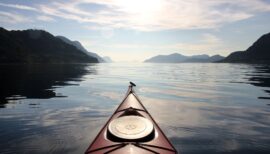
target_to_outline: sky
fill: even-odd
[[[270,32],[270,0],[42,0],[0,0],[0,26],[6,29],[11,30],[40,29],[46,30],[56,36],[59,35],[81,42],[88,51],[94,52],[102,56],[109,56],[115,61],[123,61],[140,62],[155,55],[177,53],[185,55],[192,55],[205,54],[212,55],[219,54],[227,57],[231,52],[245,50],[262,35]]]

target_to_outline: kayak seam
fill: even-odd
[[[139,144],[132,144],[135,146],[146,150],[156,154],[160,154],[159,153],[155,151],[142,146]]]
[[[96,149],[86,152],[86,154],[94,152],[105,149],[113,147],[121,147],[124,146],[122,145],[126,143],[119,143],[121,144],[117,144],[103,147]]]
[[[127,143],[123,143],[121,146],[117,147],[106,152],[103,154],[107,154],[119,149],[124,147],[128,144]]]
[[[147,146],[155,148],[158,148],[169,151],[175,152],[177,152],[172,149],[169,149],[164,147],[152,145],[146,144],[140,144],[139,142],[139,145],[143,146]]]
[[[130,107],[128,108],[127,108],[114,112],[116,113],[124,111],[131,109],[137,111],[142,111],[148,113],[146,111],[141,109]]]

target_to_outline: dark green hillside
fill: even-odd
[[[12,31],[8,31],[3,28],[0,28],[0,63],[95,63],[99,61],[95,58],[90,56],[77,49],[76,47],[66,43],[60,39],[45,31],[41,30],[34,30]]]

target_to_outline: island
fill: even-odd
[[[151,63],[206,63],[218,61],[222,60],[225,57],[218,55],[210,56],[205,54],[201,55],[186,56],[178,53],[172,53],[174,54],[166,55],[160,55],[152,57],[144,61],[144,62]]]

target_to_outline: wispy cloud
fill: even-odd
[[[209,0],[200,1],[196,0],[183,1],[169,0],[135,0],[137,1],[129,0],[81,0],[83,1],[56,2],[46,5],[42,5],[40,9],[43,13],[63,18],[85,23],[92,23],[103,26],[114,28],[120,28],[135,29],[145,31],[151,31],[169,29],[196,29],[213,28],[218,27],[226,23],[247,19],[255,15],[260,12],[266,12],[270,11],[270,4],[262,0],[254,0],[250,1],[238,0],[221,0],[217,1]],[[95,11],[87,10],[80,7],[83,6],[90,6],[94,4],[103,6],[103,8]]]
[[[142,31],[154,31],[172,29],[201,29],[216,28],[228,23],[246,19],[255,16],[261,12],[270,12],[270,3],[263,0],[254,0],[250,1],[242,0],[217,0],[219,1],[207,0],[202,1],[196,0],[119,0],[69,0],[67,1],[55,1],[44,4],[38,4],[31,6],[12,4],[8,4],[0,3],[0,6],[18,9],[38,12],[41,16],[36,19],[46,21],[52,21],[53,17],[63,18],[63,19],[76,21],[80,23],[88,23],[88,28],[104,27],[115,28],[134,29]],[[43,18],[48,15],[52,17]]]
[[[208,52],[215,51],[215,52],[219,51],[225,47],[224,43],[221,39],[214,35],[209,33],[205,33],[201,35],[200,38],[197,38],[198,41],[196,42],[189,42],[183,43],[183,42],[168,44],[158,44],[153,47],[154,46],[150,44],[146,44],[126,43],[114,44],[110,45],[111,48],[120,49],[124,50],[137,49],[138,51],[144,49],[149,50],[153,49],[156,50],[161,49],[159,50],[164,50],[163,53],[166,49],[168,52],[168,53],[175,52],[177,52],[189,55],[198,54],[203,51],[206,53]]]
[[[210,33],[204,33],[197,37],[195,43],[194,41],[188,42],[169,43],[163,44],[157,44],[137,43],[131,42],[125,43],[121,43],[105,44],[98,42],[93,43],[93,41],[87,42],[82,41],[86,46],[88,48],[94,48],[98,47],[103,49],[102,51],[104,55],[107,55],[111,57],[116,61],[120,61],[124,59],[132,61],[133,60],[138,61],[142,61],[148,58],[161,54],[171,54],[175,52],[186,55],[194,55],[203,54],[214,55],[219,54],[225,56],[230,52],[233,51],[233,48],[229,48],[224,41],[220,38]],[[88,44],[92,44],[89,47]],[[142,59],[143,56],[145,59]]]
[[[8,7],[11,8],[24,10],[33,11],[38,11],[38,9],[36,9],[36,8],[24,5],[12,4],[8,4],[0,3],[0,6]]]
[[[173,51],[178,51],[183,54],[188,55],[200,54],[202,53],[212,55],[220,53],[224,53],[221,55],[228,54],[227,52],[229,52],[233,49],[229,49],[226,45],[225,42],[213,34],[206,33],[201,35],[201,38],[198,38],[199,41],[197,42],[183,43],[182,42],[168,45],[166,45],[159,48],[170,49]]]
[[[125,59],[131,59],[130,57],[138,61],[143,61],[140,57],[142,54],[145,58],[149,57],[149,58],[160,54],[162,55],[171,54],[175,52],[178,53],[186,55],[194,55],[203,54],[214,55],[219,54],[225,56],[231,51],[233,51],[233,48],[228,47],[224,41],[220,38],[212,34],[208,33],[204,33],[199,37],[195,39],[198,41],[173,43],[165,44],[156,44],[156,45],[136,43],[122,43],[107,45],[107,49],[108,48],[115,51],[117,51],[110,55],[110,56],[115,58],[117,61],[120,56],[127,58]],[[132,55],[128,52],[125,51],[131,51],[136,54]]]
[[[32,22],[32,20],[22,15],[20,15],[16,13],[12,13],[0,11],[0,22],[3,23],[7,23],[14,24],[19,23]]]
[[[45,21],[50,22],[55,21],[55,19],[51,17],[42,15],[38,16],[37,15],[37,19],[41,21]]]

